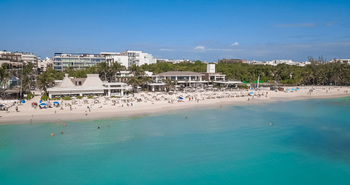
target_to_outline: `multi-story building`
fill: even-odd
[[[206,75],[203,78],[204,80],[214,82],[220,82],[225,81],[226,76],[225,74],[217,73],[216,74],[215,67],[216,64],[207,64],[207,72],[203,74]]]
[[[32,63],[36,65],[37,65],[38,60],[40,60],[40,59],[36,57],[33,53],[17,52],[0,51],[0,63],[9,63],[14,67],[20,67],[24,65],[22,64]]]
[[[121,53],[111,52],[101,52],[100,55],[106,58],[106,62],[110,65],[111,65],[115,62],[116,62],[127,68],[129,67],[129,65],[128,56],[126,55],[122,55]]]
[[[53,68],[58,71],[63,71],[68,68],[72,68],[77,69],[86,68],[94,66],[100,63],[101,62],[106,62],[106,58],[102,56],[99,54],[84,54],[64,53],[55,53],[53,59]]]
[[[51,65],[52,67],[52,60],[50,58],[46,57],[46,59],[38,61],[37,66],[37,68],[39,73],[43,72],[47,70],[48,67],[49,69]]]
[[[132,66],[134,64],[138,66],[139,66],[146,64],[152,64],[156,63],[156,58],[155,58],[150,54],[146,53],[142,53],[142,51],[130,51],[128,50],[122,53],[121,54],[121,55],[128,56],[128,66]]]

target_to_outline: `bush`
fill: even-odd
[[[91,95],[86,96],[89,98],[87,99],[93,99],[93,96]]]
[[[62,97],[63,100],[72,100],[72,98],[70,97]]]
[[[45,94],[43,95],[42,95],[40,100],[42,101],[46,101],[50,98]]]
[[[77,96],[77,99],[82,99],[84,97],[82,96]]]
[[[33,98],[35,96],[31,93],[28,93],[26,98],[25,96],[24,99],[29,100]]]
[[[236,86],[240,89],[249,89],[249,87],[245,84],[240,84],[242,85],[238,85]]]

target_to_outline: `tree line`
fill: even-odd
[[[323,58],[314,59],[310,56],[309,60],[311,64],[305,66],[301,66],[282,64],[276,66],[268,65],[252,65],[244,63],[220,63],[216,64],[216,72],[225,74],[227,80],[238,80],[244,82],[252,82],[257,80],[259,76],[261,81],[272,83],[300,85],[350,85],[350,65],[339,63],[341,62],[324,62]],[[169,71],[183,71],[206,72],[206,64],[199,61],[194,62],[196,63],[180,63],[176,64],[168,63],[159,63],[141,66],[143,70],[152,71],[150,72],[159,73]]]
[[[216,64],[216,72],[225,74],[227,80],[238,80],[244,82],[252,82],[257,80],[259,76],[262,81],[270,83],[301,85],[350,85],[350,65],[339,63],[341,62],[324,62],[323,58],[315,59],[310,57],[309,60],[312,63],[303,67],[292,65],[280,64],[276,66],[266,65],[251,65],[243,63],[220,63]],[[8,79],[14,76],[21,78],[21,87],[24,92],[30,92],[31,88],[37,87],[45,91],[54,85],[54,80],[62,80],[66,72],[70,77],[85,78],[87,74],[99,74],[102,81],[115,82],[117,75],[123,70],[127,69],[118,63],[114,63],[110,65],[103,61],[96,66],[80,69],[67,68],[64,72],[60,72],[53,69],[49,68],[44,72],[39,75],[33,70],[34,66],[32,63],[25,64],[21,70],[11,70],[10,64],[3,64],[0,68],[0,85],[4,85]],[[128,69],[134,77],[126,78],[126,82],[134,87],[140,86],[143,89],[151,79],[143,75],[146,70],[156,74],[169,71],[183,71],[206,72],[207,64],[198,60],[193,63],[179,63],[175,64],[169,63],[146,64],[141,66],[132,65]],[[170,82],[165,82],[171,86]]]

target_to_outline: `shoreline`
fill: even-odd
[[[170,103],[166,100],[160,101],[152,101],[154,100],[139,102],[133,101],[133,106],[125,106],[128,104],[124,103],[113,106],[111,102],[102,103],[103,98],[100,98],[101,102],[100,104],[93,105],[90,112],[86,104],[73,105],[71,111],[69,107],[64,107],[64,111],[59,109],[61,108],[35,109],[31,107],[31,103],[35,101],[40,97],[35,98],[18,107],[20,112],[15,112],[15,106],[10,108],[8,112],[0,111],[0,125],[37,123],[74,121],[73,122],[123,118],[151,116],[170,114],[191,110],[216,109],[225,106],[247,106],[260,104],[281,102],[312,99],[330,99],[350,96],[350,87],[339,87],[317,86],[310,96],[308,93],[309,87],[302,87],[299,91],[291,92],[259,91],[263,95],[261,96],[227,97],[221,98],[200,100],[199,102],[186,100],[183,102],[178,102]],[[215,94],[220,95],[227,94],[227,92],[218,92]],[[240,91],[235,93],[239,94],[239,92],[248,94],[249,91]],[[136,96],[141,96],[139,92]],[[189,97],[194,94],[189,93]],[[266,98],[266,92],[268,93]]]

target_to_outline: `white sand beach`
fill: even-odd
[[[166,114],[172,113],[179,111],[201,109],[214,109],[229,105],[243,105],[267,103],[281,101],[300,100],[304,99],[323,98],[333,98],[350,96],[350,87],[320,86],[302,86],[298,91],[295,87],[285,88],[285,91],[278,91],[262,90],[258,91],[244,90],[238,90],[207,92],[177,92],[171,95],[164,92],[151,92],[135,93],[133,97],[117,99],[100,97],[94,99],[58,100],[59,103],[63,102],[62,111],[61,107],[57,107],[42,109],[32,107],[32,102],[39,102],[40,96],[37,96],[23,104],[18,104],[11,107],[6,111],[0,111],[0,124],[18,124],[29,123],[52,122],[77,121],[84,120],[94,120],[116,118],[140,116]],[[180,95],[184,99],[178,100]],[[17,105],[18,111],[15,110]],[[314,90],[310,93],[310,89]],[[49,102],[54,102],[54,99]]]

